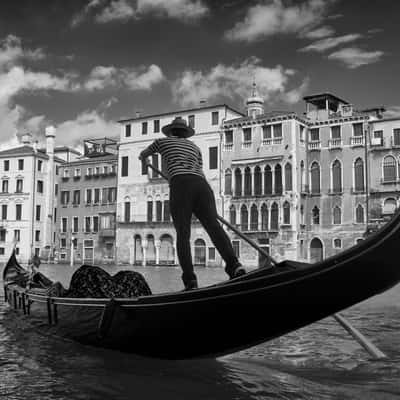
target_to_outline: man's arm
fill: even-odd
[[[159,147],[158,140],[155,140],[153,143],[146,148],[140,153],[139,158],[141,160],[145,159],[151,155],[155,153],[159,152]]]

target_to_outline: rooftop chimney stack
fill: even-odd
[[[50,155],[54,155],[54,146],[56,134],[56,130],[54,126],[49,126],[45,128],[46,144],[46,152],[50,157]]]
[[[30,133],[26,133],[21,136],[21,141],[23,145],[31,145],[32,141],[32,135]]]

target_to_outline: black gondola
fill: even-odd
[[[35,324],[51,332],[87,344],[159,358],[178,359],[224,355],[273,339],[322,319],[393,287],[400,281],[400,266],[397,260],[397,252],[400,241],[400,214],[396,213],[394,218],[379,231],[355,246],[335,256],[314,264],[283,261],[274,268],[261,268],[233,280],[191,291],[153,295],[127,299],[64,298],[50,295],[46,290],[26,290],[18,284],[18,280],[25,272],[12,254],[3,272],[6,301],[13,307],[21,311]]]

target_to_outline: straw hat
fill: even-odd
[[[162,127],[162,132],[167,136],[176,136],[184,138],[187,138],[194,135],[195,132],[193,128],[187,125],[186,121],[182,118],[178,117],[174,119],[172,123]]]

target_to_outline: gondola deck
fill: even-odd
[[[379,231],[361,243],[335,256],[315,264],[306,264],[288,261],[280,263],[276,269],[261,268],[233,280],[187,292],[167,293],[128,299],[90,299],[64,298],[47,295],[44,291],[28,291],[14,283],[8,283],[11,275],[15,277],[23,271],[12,257],[3,272],[6,300],[35,324],[56,334],[84,343],[157,358],[179,359],[223,355],[270,340],[329,316],[390,288],[400,281],[400,266],[396,260],[397,248],[400,241],[400,218],[399,213]]]

